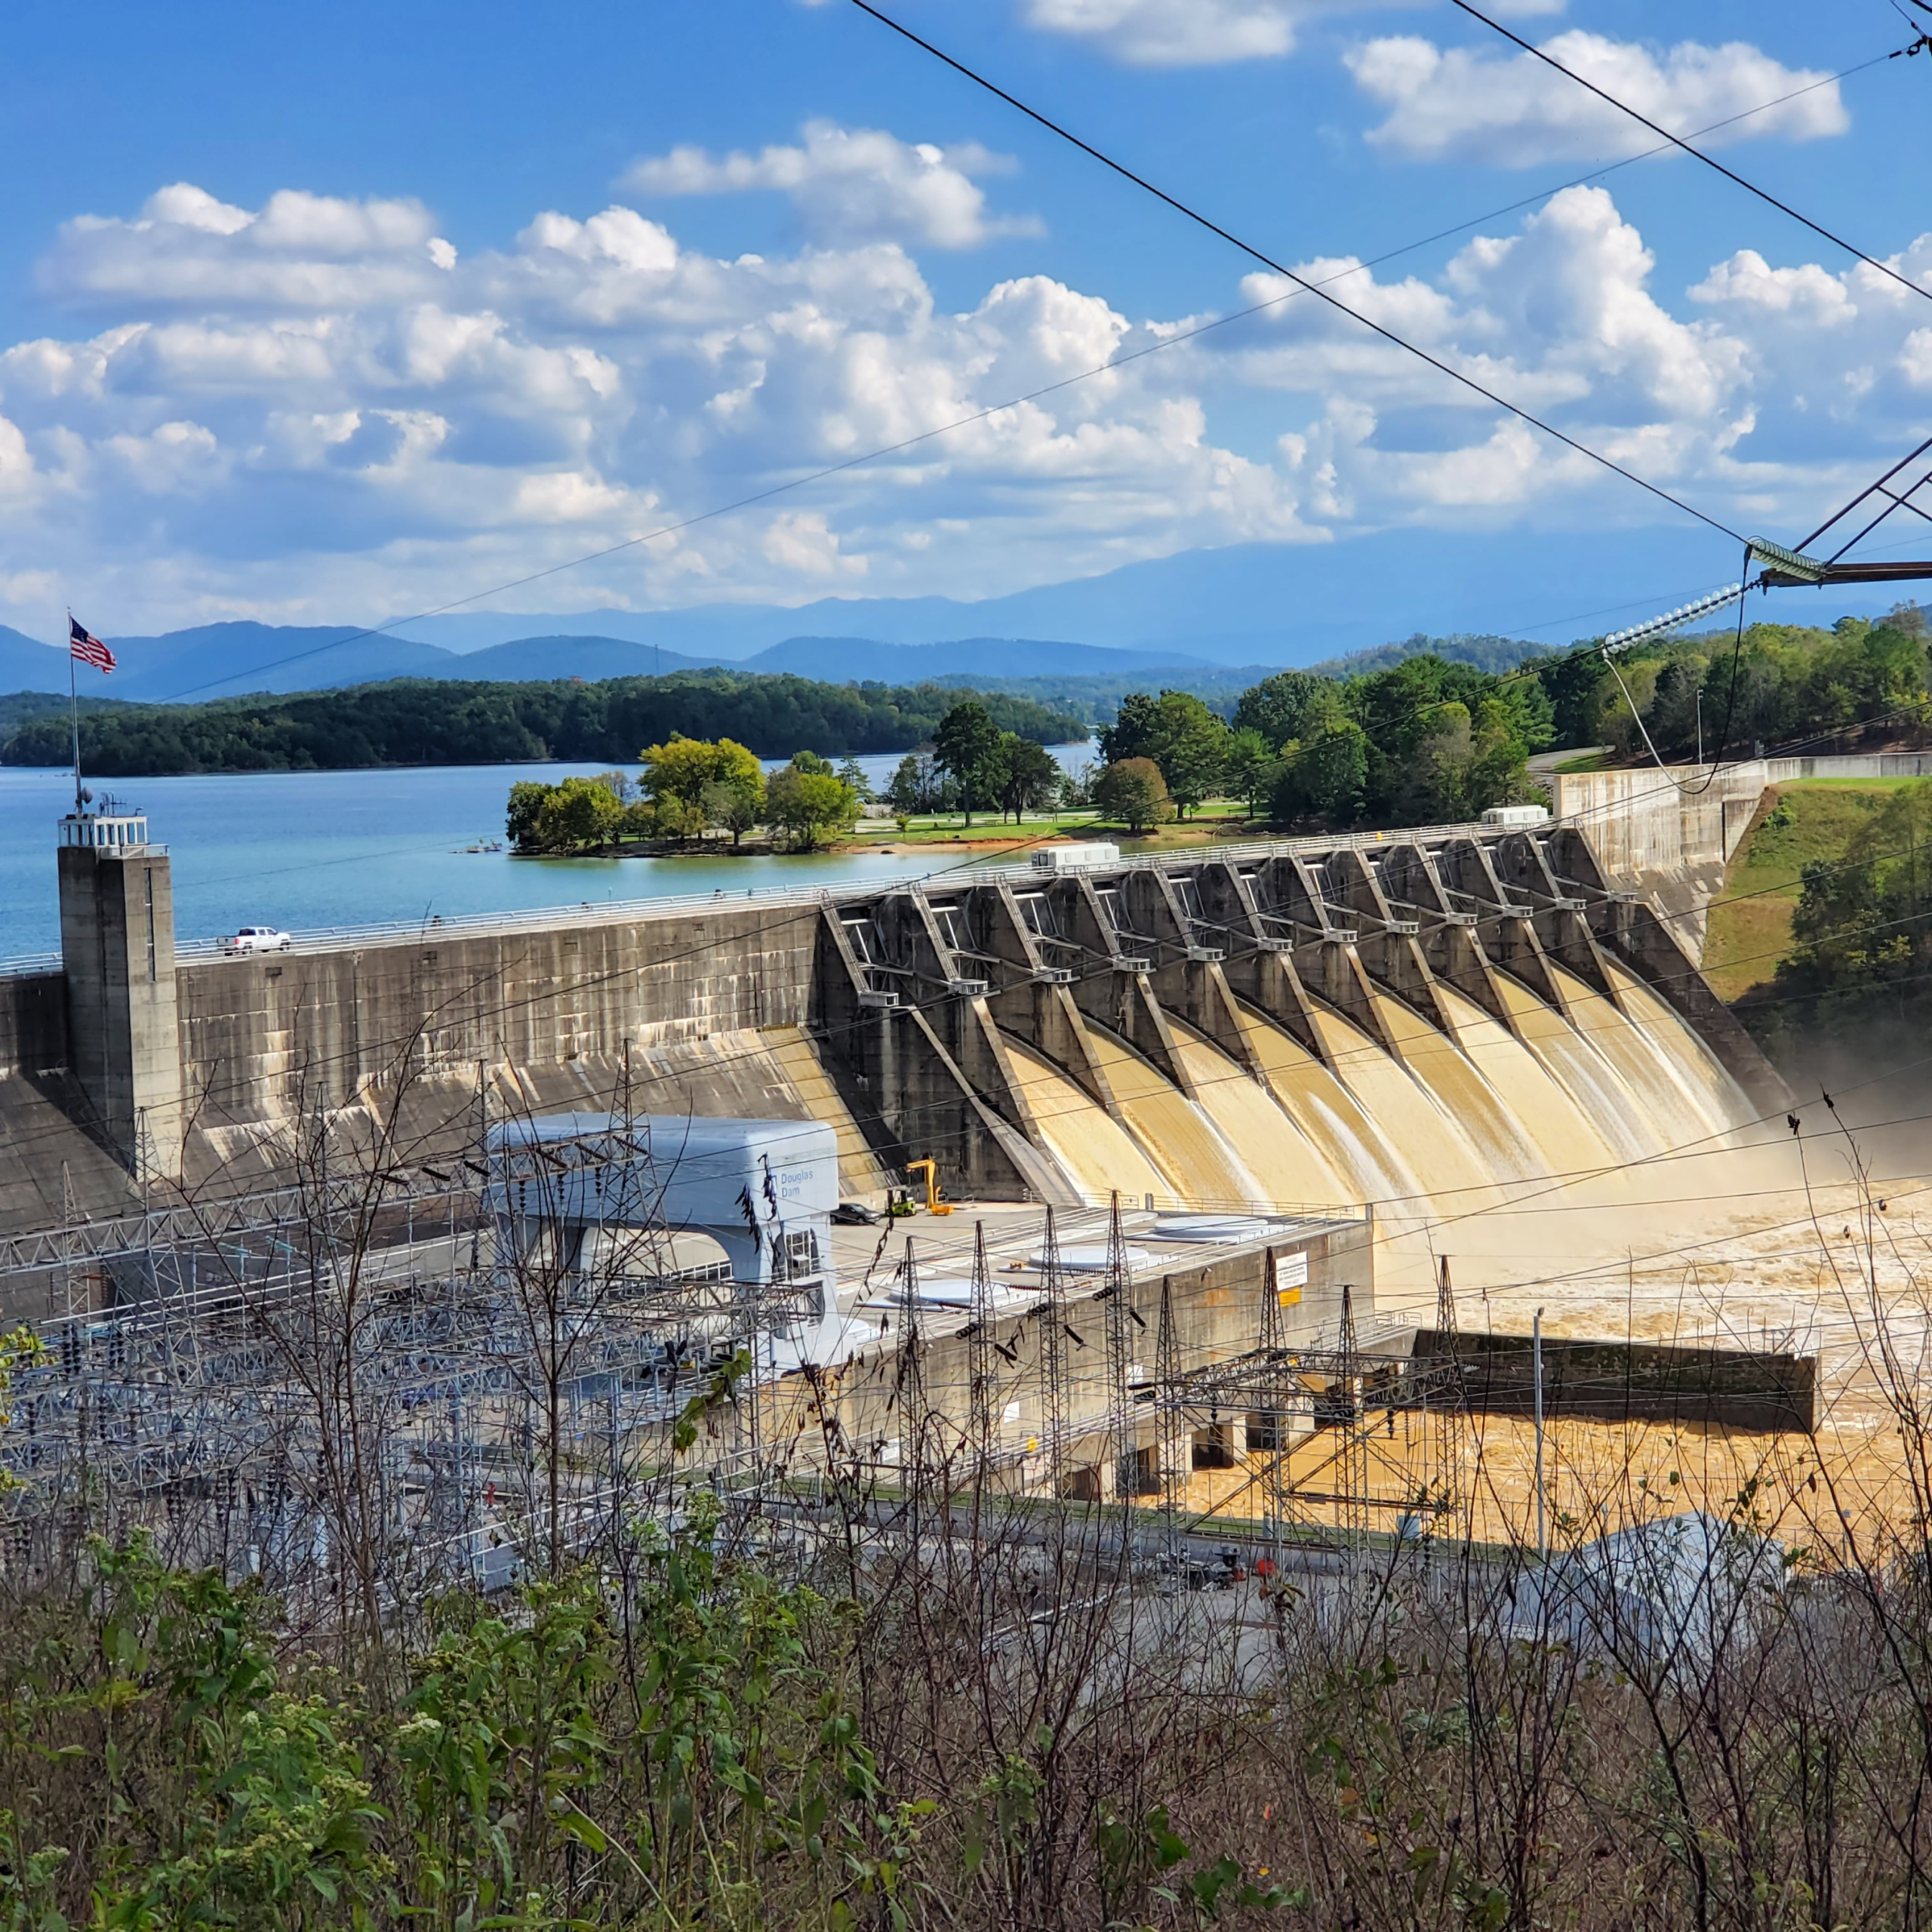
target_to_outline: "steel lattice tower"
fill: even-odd
[[[1132,1348],[1132,1281],[1127,1261],[1118,1191],[1112,1195],[1107,1250],[1106,1326],[1108,1377],[1107,1450],[1113,1467],[1115,1497],[1125,1507],[1131,1507],[1137,1491],[1138,1470],[1131,1380]]]
[[[919,1309],[918,1272],[913,1238],[907,1236],[900,1272],[904,1296],[896,1397],[900,1411],[902,1478],[909,1494],[917,1494],[924,1471],[925,1434],[929,1417],[926,1399]]]
[[[1281,1315],[1281,1297],[1276,1252],[1271,1246],[1265,1256],[1259,1349],[1261,1377],[1269,1405],[1266,1417],[1272,1435],[1265,1493],[1269,1537],[1279,1565],[1279,1546],[1285,1540],[1290,1484],[1287,1480],[1288,1435],[1291,1413],[1288,1387],[1292,1379],[1287,1362]]]
[[[1336,1506],[1338,1524],[1350,1542],[1360,1543],[1367,1531],[1369,1472],[1366,1417],[1362,1399],[1361,1376],[1351,1287],[1343,1284],[1338,1341],[1339,1374],[1331,1395],[1343,1433],[1343,1444],[1339,1461]]]
[[[1041,1384],[1041,1442],[1049,1493],[1057,1497],[1063,1487],[1067,1423],[1066,1377],[1066,1305],[1054,1208],[1050,1204],[1046,1209],[1041,1260],[1040,1300],[1037,1312],[1038,1366]]]
[[[1163,1276],[1156,1343],[1156,1380],[1159,1417],[1158,1438],[1161,1458],[1164,1539],[1170,1562],[1179,1562],[1186,1478],[1183,1459],[1187,1454],[1181,1363],[1172,1305],[1171,1277]]]
[[[983,1472],[990,1463],[997,1450],[995,1369],[993,1366],[992,1285],[983,1222],[977,1222],[975,1232],[971,1298],[971,1315],[968,1330],[970,1427],[974,1451]]]
[[[1437,1346],[1448,1358],[1449,1374],[1430,1422],[1431,1500],[1438,1512],[1457,1520],[1463,1512],[1462,1481],[1466,1419],[1466,1406],[1460,1355],[1459,1335],[1449,1257],[1439,1257],[1435,1324]]]

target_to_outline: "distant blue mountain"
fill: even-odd
[[[154,636],[108,637],[119,663],[112,675],[80,669],[82,694],[147,702],[203,702],[221,697],[331,688],[398,677],[511,681],[658,675],[724,664],[758,673],[784,672],[825,681],[912,683],[974,672],[991,678],[1072,672],[1125,674],[1174,659],[1168,655],[1047,641],[983,638],[907,646],[858,638],[790,638],[747,660],[684,652],[628,638],[580,634],[531,635],[461,654],[413,639],[360,632],[352,627],[291,627],[235,620]],[[64,653],[0,626],[0,691],[65,691],[68,660]]]
[[[10,627],[0,625],[0,691],[66,691],[68,681],[67,659],[65,654]]]
[[[856,636],[827,637],[798,636],[788,639],[739,662],[737,669],[760,672],[786,672],[809,678],[841,682],[875,681],[893,685],[938,681],[964,673],[987,678],[1132,672],[1155,666],[1201,662],[1177,659],[1174,654],[1057,641],[980,636],[928,644],[892,644]]]
[[[701,657],[745,660],[795,636],[854,636],[888,644],[923,645],[955,638],[1044,638],[1227,664],[1309,665],[1419,632],[1534,636],[1561,645],[1669,608],[1735,574],[1736,558],[1706,531],[1663,525],[1521,534],[1505,550],[1474,525],[1467,528],[1386,530],[1325,543],[1235,545],[1127,565],[1109,572],[977,601],[942,598],[838,598],[799,605],[721,604],[660,613],[463,614],[403,623],[398,633],[462,652],[537,632],[595,632]],[[1850,592],[1832,611],[1884,607]]]
[[[432,669],[413,674],[455,679],[479,679],[523,681],[574,676],[591,681],[616,677],[653,676],[714,666],[723,661],[715,657],[694,657],[651,645],[603,635],[555,635],[525,637],[460,655],[445,651],[438,653],[443,663]]]

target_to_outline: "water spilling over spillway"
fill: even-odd
[[[915,1157],[931,1154],[965,1192],[1023,1186],[1061,1200],[1103,1200],[1111,1191],[1155,1206],[1276,1207],[1370,1202],[1400,1221],[1438,1221],[1589,1178],[1605,1200],[1629,1164],[1725,1144],[1781,1103],[1781,1089],[1661,920],[1604,882],[1582,838],[1563,832],[1536,838],[1363,843],[1312,859],[1285,854],[886,896],[829,916],[820,978],[821,1032],[860,1116]]]

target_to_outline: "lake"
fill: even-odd
[[[94,787],[147,811],[152,838],[171,848],[178,937],[211,937],[245,924],[268,924],[291,931],[710,891],[918,875],[961,863],[948,853],[556,860],[466,851],[468,844],[503,838],[506,795],[513,782],[592,774],[608,765],[546,764],[198,776],[95,782]],[[72,807],[71,771],[0,767],[0,956],[12,957],[58,949],[55,823]],[[883,787],[903,754],[881,754],[858,760],[874,786]],[[1091,761],[1090,746],[1052,747],[1063,765],[1078,769]]]

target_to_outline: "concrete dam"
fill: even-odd
[[[60,823],[60,964],[0,973],[0,1316],[38,1332],[0,1426],[0,1469],[29,1497],[8,1531],[20,1561],[51,1561],[85,1493],[116,1524],[163,1531],[183,1559],[323,1589],[344,1527],[321,1472],[353,1450],[397,1566],[504,1583],[531,1549],[606,1533],[663,1470],[675,1420],[724,1362],[746,1378],[692,1454],[752,1500],[832,1475],[889,1497],[967,1465],[1016,1495],[1200,1507],[1204,1533],[1281,1539],[1291,1523],[1475,1520],[1457,1418],[1475,1398],[1458,1364],[1446,1261],[1433,1331],[1377,1302],[1390,1264],[1434,1271],[1441,1229],[1580,1186],[1624,1217],[1640,1198],[1627,1164],[1725,1146],[1788,1103],[1783,1084],[1704,983],[1685,939],[1699,875],[1647,835],[1638,875],[1613,874],[1578,826],[1472,826],[1233,847],[1123,863],[1049,848],[1038,865],[957,867],[915,884],[732,896],[312,934],[269,952],[174,939],[169,855],[138,813],[77,812]],[[1783,1357],[1632,1349],[1611,1359],[1660,1417],[1724,1415],[1774,1372],[1798,1415],[1810,1387]],[[868,1223],[923,1161],[961,1217]],[[1499,1413],[1513,1399],[1507,1336],[1484,1355]],[[334,1392],[358,1390],[354,1441],[340,1438]]]
[[[1783,1084],[1702,979],[1681,919],[1601,861],[1597,838],[1571,823],[1518,831],[1479,826],[1258,844],[1071,872],[971,866],[906,888],[868,887],[504,917],[329,936],[256,956],[174,943],[168,854],[140,817],[78,814],[60,825],[61,968],[0,977],[0,1234],[11,1238],[282,1185],[315,1121],[336,1147],[373,1150],[397,1173],[459,1159],[485,1118],[625,1108],[651,1114],[817,1120],[835,1131],[842,1192],[875,1201],[924,1158],[953,1198],[1094,1206],[1117,1191],[1135,1208],[1293,1211],[1341,1207],[1415,1222],[1471,1211],[1521,1189],[1726,1136],[1786,1105]]]

